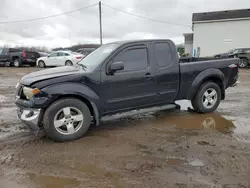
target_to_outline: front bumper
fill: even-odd
[[[41,113],[41,109],[32,109],[18,108],[17,111],[18,118],[24,123],[37,135],[38,135],[40,131],[40,126],[39,128]]]

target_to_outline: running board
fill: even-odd
[[[101,119],[101,121],[108,121],[117,119],[131,116],[141,114],[152,112],[155,112],[164,110],[168,110],[178,108],[179,110],[179,105],[175,104],[168,104],[170,105],[159,106],[155,107],[145,108],[138,110],[134,110],[126,112],[114,114],[115,115],[103,116]]]

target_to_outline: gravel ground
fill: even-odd
[[[249,124],[250,100],[250,69],[240,70],[240,83],[237,87],[228,89],[226,98],[215,113],[202,115],[187,111],[190,102],[180,100],[181,110],[165,110],[120,118],[116,120],[108,120],[98,127],[92,127],[85,137],[74,142],[56,143],[44,137],[34,137],[16,117],[16,108],[13,102],[16,83],[24,74],[38,70],[34,68],[0,68],[0,152],[0,187],[16,188],[21,187],[30,188],[34,187],[49,188],[97,187],[104,188],[156,187],[179,188],[193,187],[206,188],[239,188],[250,187],[250,128]]]

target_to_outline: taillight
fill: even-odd
[[[83,56],[76,56],[76,60],[77,58],[78,60],[83,58],[81,57]]]
[[[24,58],[28,57],[27,56],[25,52],[22,52],[23,59]]]
[[[230,66],[229,64],[229,68],[234,68],[239,67],[235,64],[231,64]]]

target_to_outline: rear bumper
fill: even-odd
[[[240,81],[236,81],[231,87],[234,87],[238,85],[239,83],[240,85]]]

